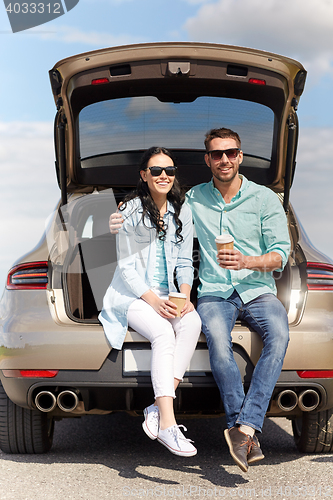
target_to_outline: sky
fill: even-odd
[[[256,48],[284,55],[300,61],[309,73],[299,107],[300,132],[296,173],[291,193],[291,201],[312,243],[325,254],[333,259],[332,202],[331,198],[333,142],[333,0],[190,0],[80,0],[76,7],[57,19],[35,28],[13,34],[4,5],[0,3],[0,62],[1,68],[0,91],[0,229],[1,238],[0,253],[0,294],[4,286],[7,273],[17,259],[34,247],[42,236],[46,220],[54,209],[60,196],[54,169],[53,124],[55,109],[48,74],[57,61],[75,54],[106,47],[133,43],[167,41],[202,41]]]

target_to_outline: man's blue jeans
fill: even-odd
[[[209,351],[212,372],[221,394],[227,421],[228,428],[242,424],[251,426],[260,432],[272,393],[281,371],[289,339],[289,333],[287,315],[282,303],[272,294],[264,294],[249,302],[244,304],[236,291],[227,299],[213,296],[204,296],[199,299],[197,309],[202,321],[202,330],[205,334]],[[244,320],[260,335],[263,343],[263,348],[259,359],[255,367],[248,392],[245,396],[241,375],[234,357],[232,348],[231,333],[237,318]]]

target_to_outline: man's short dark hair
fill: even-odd
[[[204,144],[205,144],[206,151],[208,151],[210,142],[214,139],[217,138],[225,139],[230,138],[235,140],[238,148],[241,148],[241,141],[239,135],[235,132],[230,129],[224,128],[221,128],[217,129],[213,129],[206,133]]]

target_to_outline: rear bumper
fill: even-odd
[[[132,350],[136,347],[142,351],[142,344],[125,344],[122,351],[112,350],[100,370],[60,370],[56,377],[51,379],[5,377],[2,371],[0,371],[1,382],[9,398],[16,404],[25,408],[36,409],[35,400],[37,394],[43,390],[50,391],[56,396],[65,389],[71,389],[77,394],[80,401],[79,407],[71,412],[65,413],[57,407],[49,414],[55,416],[76,416],[82,414],[119,411],[126,411],[139,413],[153,401],[153,391],[149,372],[142,371],[138,373],[126,371],[125,358],[126,346]],[[207,371],[186,373],[176,393],[175,408],[176,412],[196,416],[223,415],[223,407],[218,390],[211,372]],[[267,413],[268,416],[282,416],[292,418],[301,415],[301,410],[297,405],[292,411],[283,411],[277,405],[276,400],[280,392],[287,389],[295,392],[299,396],[305,389],[313,389],[319,394],[319,404],[315,411],[320,411],[333,407],[333,379],[300,379],[296,371],[283,370],[279,378]],[[248,364],[245,372],[240,365],[243,376],[245,388],[248,387],[251,376]],[[202,344],[201,349],[206,351],[206,346]],[[239,358],[239,353],[235,352],[235,356]],[[148,352],[149,346],[145,346]]]

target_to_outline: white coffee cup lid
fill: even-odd
[[[169,297],[184,298],[186,299],[187,297],[187,295],[182,293],[174,292],[170,292],[169,295]]]
[[[226,234],[224,235],[220,235],[216,237],[215,242],[218,243],[224,244],[225,243],[229,243],[233,241],[234,241],[234,239],[232,235]]]

